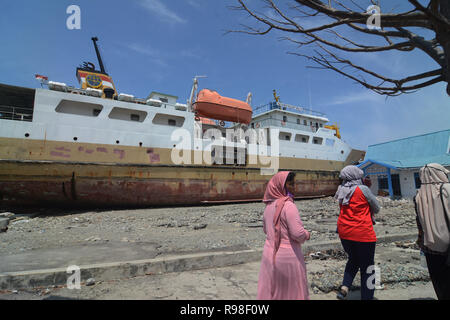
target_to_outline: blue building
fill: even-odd
[[[411,198],[415,196],[417,190],[420,186],[419,169],[423,166],[429,163],[438,163],[450,170],[450,129],[432,133],[420,135],[378,144],[369,146],[363,162],[358,165],[365,173],[371,177],[372,183],[371,189],[373,193],[378,195],[389,194],[391,198],[396,197]]]

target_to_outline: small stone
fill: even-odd
[[[86,286],[90,286],[95,285],[95,279],[93,278],[89,278],[86,282]]]
[[[197,224],[193,226],[193,229],[196,230],[203,229],[207,227],[207,224],[203,224],[205,223],[201,224]]]

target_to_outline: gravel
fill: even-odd
[[[61,248],[91,242],[136,242],[158,244],[160,252],[187,252],[226,248],[263,248],[266,235],[262,232],[264,205],[261,201],[256,203],[230,204],[209,206],[155,208],[126,210],[98,210],[36,209],[17,209],[5,208],[9,218],[9,230],[0,234],[0,256],[42,248]],[[311,241],[339,240],[336,231],[336,224],[338,216],[338,205],[332,197],[317,199],[295,201],[305,228],[311,232]],[[375,232],[379,235],[393,233],[416,232],[416,226],[414,208],[412,201],[393,201],[379,197],[382,208],[376,219]]]

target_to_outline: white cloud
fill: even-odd
[[[157,15],[161,20],[174,24],[175,23],[186,23],[187,21],[172,11],[163,3],[159,0],[141,0],[140,3],[142,6],[152,13]]]
[[[380,102],[384,102],[386,98],[369,90],[364,89],[364,90],[354,93],[348,93],[340,96],[330,97],[328,102],[321,104],[325,106],[343,105],[354,103]]]
[[[201,6],[201,5],[198,1],[194,0],[188,0],[187,3],[193,7],[198,8],[202,7]]]
[[[135,43],[125,45],[127,48],[139,54],[145,55],[150,57],[152,58],[152,62],[161,66],[168,66],[168,65],[161,57],[162,55],[158,51],[143,45]]]

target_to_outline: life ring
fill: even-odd
[[[225,125],[225,123],[222,119],[219,123],[220,126],[224,127]]]

